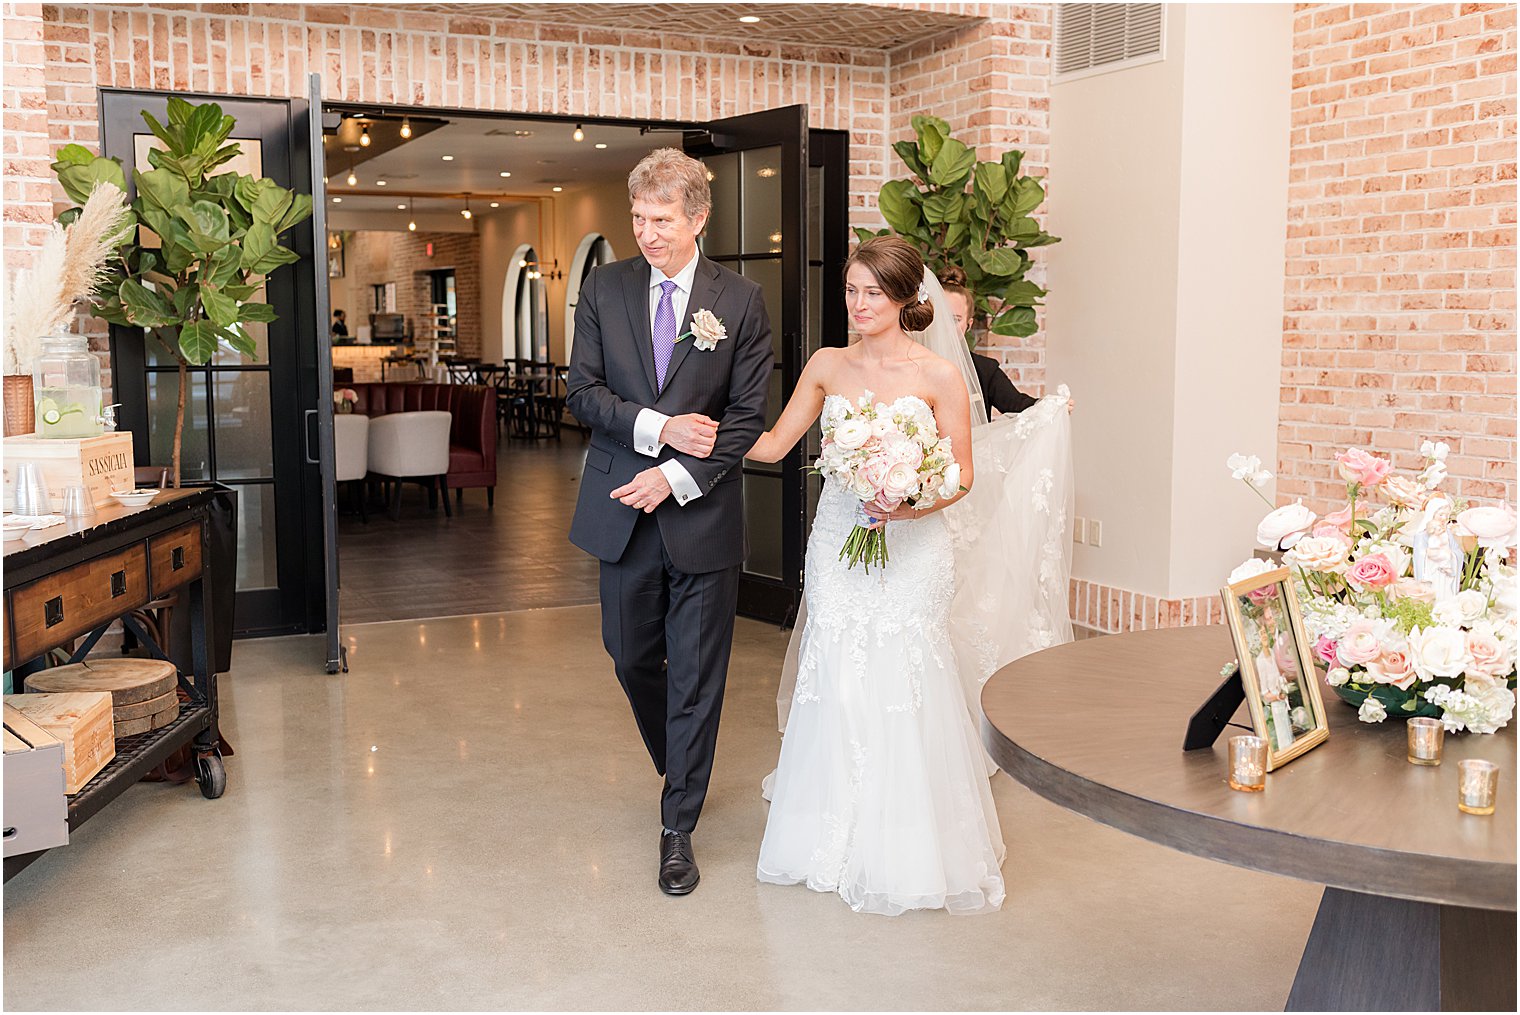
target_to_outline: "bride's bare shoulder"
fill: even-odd
[[[814,351],[810,356],[806,365],[807,370],[816,374],[827,374],[838,367],[844,360],[847,349],[843,347],[837,347],[823,346]]]

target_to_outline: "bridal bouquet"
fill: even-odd
[[[1516,513],[1511,507],[1470,504],[1441,491],[1448,446],[1427,441],[1421,448],[1425,467],[1414,477],[1393,474],[1389,460],[1352,448],[1336,457],[1337,469],[1347,488],[1347,506],[1320,518],[1299,502],[1274,509],[1262,521],[1256,534],[1261,545],[1284,552],[1284,562],[1293,567],[1307,630],[1316,640],[1313,651],[1327,669],[1326,682],[1347,702],[1359,707],[1359,719],[1374,724],[1388,717],[1439,716],[1449,731],[1493,732],[1508,724],[1515,710],[1517,590],[1511,551],[1517,544]],[[1254,489],[1270,476],[1255,459],[1233,456],[1228,467]],[[1269,563],[1252,559],[1235,570],[1231,582],[1271,568]]]
[[[838,556],[852,568],[857,564],[885,566],[888,559],[885,527],[870,528],[870,516],[885,516],[901,506],[928,507],[959,492],[960,466],[954,459],[948,438],[941,438],[929,406],[916,399],[900,399],[893,407],[875,400],[868,390],[853,407],[843,398],[833,401],[824,415],[821,454],[814,467],[815,472],[837,479],[854,493],[861,501],[861,515]]]

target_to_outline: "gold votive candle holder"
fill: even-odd
[[[1262,792],[1265,787],[1267,762],[1267,740],[1260,737],[1243,735],[1231,737],[1228,745],[1229,785],[1231,789],[1243,792]]]
[[[1415,717],[1407,721],[1407,735],[1408,739],[1407,754],[1408,761],[1413,764],[1427,766],[1439,766],[1442,760],[1445,728],[1442,720],[1428,717]]]
[[[1499,768],[1495,763],[1478,759],[1465,759],[1458,762],[1459,773],[1458,788],[1458,807],[1462,812],[1475,815],[1490,815],[1494,813],[1498,786]]]

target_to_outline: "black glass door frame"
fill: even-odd
[[[278,270],[266,280],[265,298],[279,317],[267,326],[266,363],[214,363],[191,369],[192,392],[197,381],[205,388],[206,469],[203,476],[183,478],[223,482],[239,491],[240,524],[254,524],[247,510],[253,497],[273,491],[274,585],[239,587],[234,624],[238,635],[270,635],[322,630],[324,625],[325,579],[318,422],[317,348],[307,338],[326,323],[313,317],[318,310],[312,266],[317,260],[313,229],[309,221],[294,228],[283,240],[303,260]],[[192,102],[216,101],[237,123],[230,140],[258,141],[261,174],[290,189],[309,194],[311,165],[306,101],[112,89],[99,90],[100,126],[104,154],[120,158],[127,170],[128,194],[132,196],[131,170],[137,163],[135,136],[147,133],[143,110],[165,121],[170,94]],[[220,476],[217,443],[217,383],[260,374],[267,376],[270,447],[270,475]],[[176,368],[171,362],[156,362],[142,330],[112,326],[110,338],[113,391],[121,407],[119,419],[134,435],[134,458],[139,465],[169,463],[168,437],[156,448],[150,439],[149,383],[174,385]],[[194,422],[191,403],[187,405],[187,433]]]
[[[767,422],[773,422],[794,389],[807,356],[804,341],[807,314],[809,137],[806,106],[795,105],[714,121],[687,137],[684,148],[698,159],[740,154],[736,166],[744,166],[733,185],[737,208],[714,208],[712,216],[736,215],[737,242],[730,246],[711,243],[713,225],[702,242],[705,256],[745,276],[779,260],[780,303],[770,322],[776,354],[771,402]],[[742,615],[783,624],[795,617],[800,601],[807,507],[806,444],[800,441],[776,468],[744,461],[745,513],[751,553],[741,573],[738,610]],[[761,173],[769,169],[780,182],[779,215],[774,208],[766,208],[765,228],[775,228],[770,244],[756,250],[745,233],[753,233],[752,210],[746,210],[748,165],[745,152],[766,152]],[[755,516],[756,509],[779,502],[779,559],[771,574],[756,565],[756,530],[770,535],[775,521]],[[779,498],[770,493],[754,496],[748,487],[767,488],[779,485]],[[779,164],[768,165],[773,155]]]

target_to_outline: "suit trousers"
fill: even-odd
[[[734,630],[740,567],[690,575],[675,568],[666,552],[654,514],[640,514],[624,554],[616,563],[601,562],[600,587],[603,639],[657,772],[665,777],[661,808],[664,827],[677,831],[693,832],[704,802],[711,773]]]

